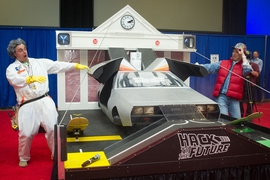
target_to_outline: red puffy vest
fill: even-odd
[[[228,88],[228,90],[226,96],[239,100],[241,100],[243,95],[244,85],[244,79],[243,79],[239,77],[243,77],[243,71],[242,64],[242,60],[237,63],[234,66],[232,70],[233,73],[231,75],[230,82]],[[213,94],[214,97],[218,97],[221,90],[223,84],[230,70],[233,63],[233,60],[231,59],[229,60],[223,60],[220,65],[220,68],[218,72],[218,75],[214,89]]]

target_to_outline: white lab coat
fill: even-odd
[[[49,87],[48,74],[54,74],[68,71],[74,69],[75,63],[70,63],[64,62],[54,61],[47,59],[39,59],[29,58],[29,64],[27,65],[23,64],[17,60],[13,63],[9,65],[6,71],[6,76],[9,82],[13,87],[17,97],[17,101],[19,105],[26,101],[43,95],[49,91]],[[26,104],[21,107],[18,112],[19,138],[19,149],[18,149],[20,161],[30,161],[30,150],[33,138],[38,132],[40,125],[43,127],[46,132],[45,135],[46,140],[49,147],[53,157],[54,151],[54,126],[57,122],[58,114],[56,110],[55,104],[49,95],[43,98]],[[41,84],[36,82],[28,85],[26,82],[26,77],[31,75],[36,76],[43,76],[47,78],[45,82]]]

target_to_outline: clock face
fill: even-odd
[[[121,18],[120,22],[121,26],[125,29],[128,30],[132,29],[135,25],[135,20],[133,16],[129,15],[125,15]]]
[[[69,45],[70,43],[70,37],[69,33],[59,33],[58,36],[58,44],[61,45]]]

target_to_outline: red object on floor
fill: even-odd
[[[264,102],[260,104],[256,103],[258,104],[256,104],[258,112],[263,112],[263,115],[260,119],[256,119],[252,122],[261,126],[263,126],[269,128],[270,128],[270,102]],[[255,109],[256,111],[256,108]]]
[[[51,175],[53,163],[51,159],[51,154],[46,141],[45,136],[44,138],[45,133],[38,133],[35,137],[32,144],[31,151],[31,159],[29,162],[27,167],[22,168],[18,166],[19,162],[18,151],[18,132],[16,132],[12,129],[10,119],[8,112],[14,113],[12,110],[0,110],[0,123],[1,121],[0,130],[1,135],[0,142],[1,146],[0,151],[1,158],[0,159],[0,179],[10,179],[23,180],[27,179],[32,180],[51,180]]]

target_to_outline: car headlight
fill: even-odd
[[[132,111],[132,114],[137,115],[142,115],[143,113],[143,108],[141,107],[134,107]]]
[[[211,119],[218,119],[219,117],[220,112],[219,109],[218,104],[211,104],[205,105],[205,104],[203,105],[196,105],[196,106],[198,110],[199,111],[206,117],[204,118]]]
[[[197,109],[201,112],[205,112],[207,109],[206,105],[197,105]]]
[[[149,115],[153,115],[154,113],[154,107],[145,107],[143,108],[144,110],[144,114]]]
[[[154,113],[154,107],[134,107],[132,110],[132,114],[135,115],[153,115]]]
[[[210,112],[217,111],[218,107],[219,106],[215,104],[211,104],[209,105],[197,105],[197,109],[201,112]]]
[[[207,105],[207,112],[212,112],[217,110],[217,105]]]

